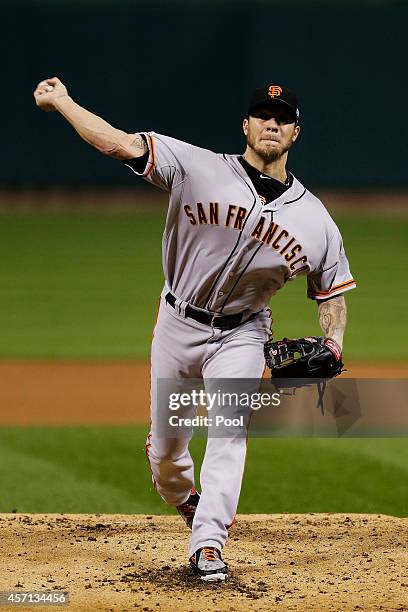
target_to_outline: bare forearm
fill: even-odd
[[[116,159],[123,160],[130,159],[144,154],[147,149],[144,139],[138,134],[129,134],[112,126],[100,117],[92,113],[79,105],[67,95],[59,98],[55,101],[55,107],[68,121],[85,141],[103,153]]]
[[[338,296],[323,302],[318,302],[319,322],[322,330],[326,338],[332,338],[340,347],[342,350],[343,344],[343,338],[347,320],[347,309],[344,297],[342,296]]]

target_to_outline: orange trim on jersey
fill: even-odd
[[[148,434],[147,434],[145,446],[145,450],[147,457],[148,461],[149,459],[149,449],[151,446],[151,442],[150,442],[152,434],[151,435],[151,430],[149,430]],[[151,426],[151,423],[150,424]]]
[[[151,372],[152,368],[151,357],[150,362],[149,385],[149,392],[150,414],[150,421],[149,432],[148,432],[145,444],[145,452],[149,468],[151,473],[153,486],[157,491],[157,484],[155,480],[152,468],[150,459],[149,450],[151,448],[152,426],[152,419],[151,415],[152,411],[152,395],[151,391],[152,383],[152,374]],[[158,310],[157,312],[156,320],[157,322]],[[154,332],[155,326],[153,330],[153,336]],[[160,299],[159,301],[159,307],[160,305]]]
[[[161,301],[161,297],[160,295],[158,302],[156,314],[155,321],[155,326],[157,323],[158,318],[159,314]]]
[[[153,139],[150,134],[146,133],[146,135],[148,139],[149,149],[150,153],[148,163],[147,162],[148,170],[147,167],[143,175],[145,177],[149,176],[151,172],[152,172],[154,168],[156,163],[155,156]]]
[[[350,280],[333,287],[331,290],[327,291],[318,291],[308,290],[308,295],[323,297],[325,297],[341,289],[344,289],[351,286],[352,285],[356,285],[356,283],[354,279]]]
[[[149,453],[149,450],[151,446],[151,442],[150,442],[152,434],[150,430],[149,432],[146,440],[145,447],[145,451],[148,464],[151,473],[153,486],[157,491],[157,485],[154,477],[153,472],[151,465]]]
[[[148,464],[152,477],[153,486],[157,491],[157,484],[152,470],[150,458],[149,453],[149,449],[151,448],[152,426],[152,420],[150,416],[150,426],[149,431],[147,435],[145,446],[145,451]],[[150,357],[149,393],[150,403],[150,413],[152,410],[152,395],[151,390],[152,380],[151,375],[152,363]],[[156,315],[155,322],[152,333],[152,339],[153,339],[156,326],[159,314],[161,301],[161,297],[160,295],[158,302]]]
[[[158,303],[157,308],[155,319],[155,321],[152,332],[152,340],[153,340],[156,327],[159,314],[161,301],[161,297],[160,295]]]

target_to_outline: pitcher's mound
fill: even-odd
[[[230,568],[230,577],[226,583],[205,584],[191,573],[186,564],[188,531],[180,517],[109,515],[34,515],[2,514],[0,518],[0,591],[64,590],[70,593],[69,610],[129,610],[133,609],[175,611],[301,610],[332,611],[361,610],[408,610],[408,520],[378,515],[313,514],[301,515],[241,515],[230,532],[230,538],[223,555]]]

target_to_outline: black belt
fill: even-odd
[[[191,318],[200,323],[223,330],[229,330],[234,328],[244,322],[242,314],[230,315],[220,315],[215,313],[213,314],[201,311],[193,306],[187,304],[185,310],[185,316]],[[168,292],[165,297],[165,301],[175,309],[176,297],[170,292]],[[258,313],[252,313],[245,322],[253,319]]]

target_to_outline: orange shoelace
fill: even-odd
[[[215,548],[211,547],[205,547],[202,549],[202,553],[205,559],[209,561],[213,561],[217,560],[217,556]]]

